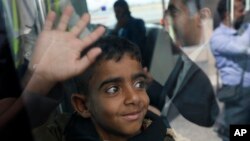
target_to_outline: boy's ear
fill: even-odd
[[[85,95],[81,94],[72,94],[71,98],[71,102],[73,106],[75,111],[82,116],[82,117],[87,118],[91,117],[91,113],[89,111],[87,104],[87,99]]]

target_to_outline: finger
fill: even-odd
[[[46,18],[45,23],[43,29],[46,30],[51,30],[53,26],[54,22],[56,18],[56,15],[54,11],[50,11],[47,17]]]
[[[78,36],[87,25],[89,23],[90,19],[90,18],[89,14],[84,14],[74,27],[71,29],[71,32],[76,36]]]
[[[101,50],[100,48],[95,48],[91,49],[91,50],[87,52],[87,54],[82,57],[78,63],[77,68],[78,66],[78,72],[79,74],[83,72],[83,71],[87,69],[87,67],[93,63],[97,57],[98,56],[100,55],[102,51]]]
[[[71,6],[67,6],[64,10],[59,23],[57,29],[61,31],[65,31],[68,25],[68,23],[72,14],[73,14],[73,7]]]
[[[93,43],[101,37],[105,31],[104,27],[101,26],[99,27],[87,36],[82,39],[83,43],[82,50],[89,46],[89,45]]]

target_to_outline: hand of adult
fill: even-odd
[[[47,17],[45,23],[43,31],[39,35],[33,55],[30,63],[29,68],[34,69],[35,74],[50,82],[57,82],[65,80],[77,75],[83,72],[95,59],[101,52],[100,48],[94,48],[89,51],[82,57],[80,56],[82,51],[91,44],[95,41],[104,33],[104,27],[99,27],[94,31],[82,39],[78,38],[79,34],[85,29],[91,17],[87,14],[84,14],[76,24],[70,31],[66,31],[69,20],[73,12],[73,8],[71,6],[67,6],[63,12],[58,25],[54,30],[53,26],[56,16],[54,12],[50,12]]]

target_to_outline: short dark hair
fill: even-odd
[[[116,8],[114,7],[119,7],[124,8],[126,14],[130,15],[130,12],[128,3],[124,0],[118,0],[114,3],[113,7]]]
[[[190,4],[190,2],[194,3],[197,9],[199,10],[203,8],[205,4],[205,0],[182,0],[184,4],[188,4],[188,1]]]
[[[230,1],[230,0],[220,0],[218,4],[217,11],[219,16],[221,20],[225,20],[224,19],[226,15],[226,11],[227,13],[229,11]]]
[[[99,47],[102,49],[102,53],[98,56],[93,64],[82,74],[74,78],[74,82],[75,81],[78,93],[81,93],[85,95],[88,95],[89,91],[89,81],[93,75],[95,71],[96,66],[102,62],[102,61],[115,60],[116,62],[120,61],[125,54],[130,55],[131,58],[137,60],[141,65],[141,54],[138,46],[135,44],[131,42],[126,39],[113,36],[108,36],[102,38],[89,47],[88,50],[91,48],[98,46]]]
[[[190,16],[192,16],[198,12],[207,5],[206,0],[180,0],[188,9],[190,13]],[[175,8],[173,5],[169,5],[169,8],[168,9],[171,14]]]

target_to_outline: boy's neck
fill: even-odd
[[[95,127],[98,134],[102,140],[103,141],[127,141],[130,137],[123,136],[119,135],[121,136],[113,134],[108,134],[107,132],[100,128],[96,126]]]
[[[103,141],[127,141],[128,139],[128,138],[120,136],[107,135],[109,136],[101,135],[98,131],[98,133]]]

